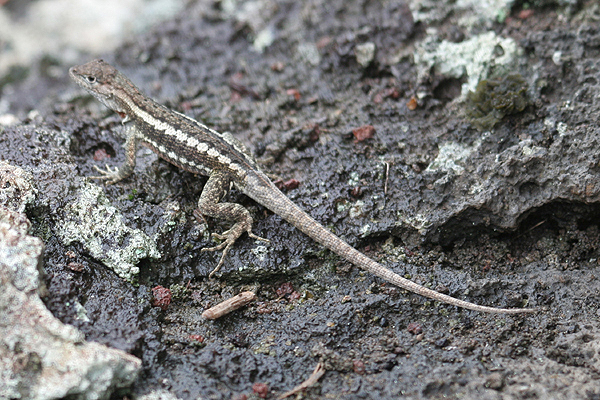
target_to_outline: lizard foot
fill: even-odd
[[[107,184],[113,184],[123,179],[118,168],[111,169],[110,165],[106,165],[106,169],[102,169],[94,165],[94,169],[102,175],[95,176],[89,177],[92,179],[96,179],[107,180]]]
[[[230,229],[221,234],[215,233],[210,234],[213,238],[225,241],[220,244],[213,247],[201,249],[201,252],[210,252],[224,250],[217,265],[209,274],[209,278],[213,278],[216,272],[218,272],[224,263],[224,260],[231,247],[243,232],[246,231],[249,237],[258,240],[270,243],[268,239],[257,236],[251,232],[251,228],[245,229],[244,228],[243,224],[236,224]]]

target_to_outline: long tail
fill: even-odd
[[[539,310],[532,308],[518,308],[508,309],[483,306],[451,297],[420,285],[404,278],[366,256],[332,233],[303,211],[276,188],[272,185],[272,189],[279,193],[280,197],[277,201],[262,196],[260,191],[245,193],[286,220],[314,240],[355,265],[380,277],[385,280],[414,293],[445,303],[463,308],[481,312],[504,314],[532,313]],[[268,190],[269,194],[273,194],[273,190]]]

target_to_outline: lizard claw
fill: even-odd
[[[261,241],[268,243],[270,243],[270,240],[265,238],[260,237],[254,234],[250,231],[247,232],[247,233],[250,238]]]
[[[229,251],[229,250],[234,243],[236,239],[231,239],[231,237],[227,237],[225,241],[217,246],[206,248],[201,249],[201,252],[210,252],[222,250],[224,248],[223,252],[217,265],[209,274],[209,279],[212,279],[214,276],[220,269],[224,263],[224,260]],[[212,235],[213,238],[216,237],[220,239],[224,239],[221,235],[214,233]]]
[[[209,274],[209,278],[213,278],[214,276],[220,269],[224,263],[224,260],[230,249],[233,245],[237,239],[243,232],[239,232],[233,226],[230,230],[221,233],[223,234],[213,233],[210,235],[214,238],[225,241],[214,247],[205,248],[201,249],[201,252],[210,252],[224,250],[217,265]],[[247,230],[248,236],[254,239],[259,240],[270,243],[270,240],[260,237]]]
[[[92,179],[96,179],[107,180],[107,184],[113,184],[121,180],[121,177],[118,168],[111,169],[111,168],[107,163],[106,169],[102,169],[94,165],[93,167],[96,171],[100,173],[101,175],[89,177]]]

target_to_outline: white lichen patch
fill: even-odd
[[[154,241],[139,229],[132,229],[125,224],[121,214],[109,201],[100,187],[86,182],[82,187],[76,200],[66,205],[62,212],[63,220],[57,223],[58,229],[56,233],[65,246],[75,242],[81,243],[91,256],[100,261],[115,272],[121,278],[129,280],[139,272],[137,265],[144,258],[159,258],[160,254]]]
[[[250,250],[255,257],[257,257],[260,262],[265,262],[269,254],[269,248],[263,244],[260,244]],[[257,240],[256,243],[261,243],[263,242]]]
[[[417,46],[414,59],[419,69],[419,80],[423,79],[430,74],[432,69],[439,75],[458,79],[466,78],[466,82],[462,86],[460,101],[464,100],[469,91],[475,91],[478,83],[483,80],[488,78],[492,68],[504,67],[509,68],[522,51],[513,39],[500,37],[491,31],[474,37],[459,43],[450,42],[445,40],[440,42],[428,40]]]
[[[137,396],[138,400],[180,400],[177,396],[164,389],[158,389],[142,396],[138,397]]]
[[[424,234],[432,225],[430,218],[426,215],[418,214],[412,214],[398,213],[396,220],[396,226],[402,226],[406,225],[412,227],[420,233]]]
[[[297,47],[296,52],[297,50],[297,56],[301,61],[310,66],[317,66],[321,60],[321,56],[319,51],[317,47],[314,43],[304,42],[306,43],[300,43]]]
[[[372,230],[372,226],[370,224],[366,224],[360,227],[360,236],[361,238],[365,238],[369,236],[371,234]]]
[[[365,214],[364,210],[365,202],[361,200],[357,200],[349,209],[349,217],[355,219],[353,218],[358,218],[364,215]]]
[[[21,213],[25,211],[26,206],[33,203],[37,194],[37,189],[34,187],[32,174],[17,166],[12,165],[4,161],[0,161],[0,204],[14,211]]]
[[[472,10],[472,12],[468,12],[460,19],[460,24],[466,26],[470,26],[477,22],[475,20],[483,20],[491,22],[493,21],[504,20],[510,13],[514,0],[457,0],[456,5],[459,9],[468,10]]]
[[[90,322],[90,320],[87,314],[87,310],[85,308],[79,301],[75,301],[74,306],[76,313],[75,319],[83,321],[86,322]]]
[[[362,44],[358,44],[355,49],[355,53],[356,59],[359,65],[360,65],[364,68],[368,67],[375,57],[376,46],[373,42],[367,42]]]
[[[351,187],[355,187],[355,186],[359,185],[360,181],[360,175],[355,171],[351,171],[349,175],[349,178],[347,182],[347,185]]]
[[[489,26],[491,23],[504,20],[510,13],[514,0],[458,0],[455,2],[448,2],[436,0],[410,0],[409,5],[415,22],[421,22],[432,26],[449,18],[456,16],[457,20],[456,22],[458,26],[471,27],[477,25]]]
[[[464,172],[464,168],[461,164],[479,147],[480,143],[478,140],[474,146],[466,146],[453,142],[444,143],[439,149],[438,155],[434,161],[430,163],[426,170],[428,172],[440,172],[438,171],[448,172],[452,171],[455,175],[460,175]]]
[[[44,246],[40,239],[27,234],[30,224],[25,215],[2,207],[0,211],[0,327],[0,398],[5,399],[106,399],[118,388],[129,387],[136,379],[142,363],[139,359],[120,350],[112,349],[98,343],[86,342],[84,334],[71,325],[64,324],[53,316],[41,300],[40,294],[47,293],[41,274],[44,256]],[[86,320],[85,308],[77,301],[75,305],[78,320]]]

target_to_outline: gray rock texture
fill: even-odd
[[[31,175],[23,170],[5,163],[0,163],[0,175],[2,203],[0,207],[0,399],[62,399],[66,397],[77,399],[108,399],[115,389],[130,385],[135,379],[140,368],[140,360],[131,355],[94,342],[85,342],[83,334],[72,326],[64,324],[54,317],[42,302],[40,295],[48,295],[44,281],[43,260],[43,244],[40,239],[28,234],[31,224],[22,212],[27,204],[33,203],[35,198]]]
[[[133,356],[114,358],[112,369],[134,380],[110,396],[192,399],[229,399],[268,393],[270,399],[302,383],[320,362],[328,370],[305,395],[312,399],[440,399],[598,399],[600,312],[599,145],[600,7],[597,1],[390,1],[337,0],[301,2],[287,0],[191,1],[181,13],[142,33],[129,36],[100,53],[58,52],[48,47],[49,57],[34,58],[0,77],[0,156],[14,181],[0,189],[0,199],[17,213],[7,232],[35,255],[19,258],[1,279],[16,290],[4,315],[17,315],[32,302],[48,308],[52,325],[52,349],[68,352],[87,348],[81,338],[143,359],[135,378]],[[271,240],[268,245],[242,237],[231,251],[217,279],[207,279],[220,255],[200,251],[211,244],[210,233],[227,230],[228,221],[196,220],[194,210],[206,179],[181,171],[141,148],[134,176],[113,186],[92,179],[95,166],[117,166],[124,160],[121,120],[71,83],[66,72],[71,65],[102,57],[119,68],[151,98],[243,141],[293,201],[354,246],[415,282],[472,302],[503,307],[541,307],[539,313],[525,317],[499,317],[468,312],[413,296],[346,264],[235,190],[226,199],[244,204],[255,218],[254,232]],[[258,301],[215,322],[202,319],[203,310],[246,289],[257,293]],[[28,355],[4,370],[8,380],[24,371],[34,375],[41,361]],[[170,288],[172,299],[166,310],[154,307],[153,288]],[[27,3],[8,2],[1,10],[22,17]],[[21,354],[14,346],[2,350],[9,361]],[[80,382],[97,383],[83,368]],[[30,263],[24,276],[15,265]]]

